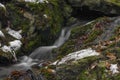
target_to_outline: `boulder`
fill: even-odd
[[[85,7],[89,9],[90,10],[92,10],[102,12],[106,14],[118,14],[118,16],[120,12],[119,8],[120,10],[120,2],[117,0],[67,0],[70,4],[72,7],[77,7],[75,8],[83,9]]]
[[[13,0],[11,2],[1,3],[0,10],[0,29],[2,33],[6,36],[0,40],[2,49],[6,49],[6,47],[8,51],[7,52],[2,50],[0,50],[0,56],[3,56],[9,58],[7,59],[15,58],[14,51],[13,53],[14,49],[10,50],[8,50],[10,47],[10,42],[13,41],[20,39],[19,40],[21,44],[21,48],[20,46],[19,50],[15,50],[16,55],[19,56],[23,55],[24,54],[28,55],[29,54],[35,49],[40,46],[46,45],[44,46],[50,45],[54,44],[53,43],[59,35],[62,28],[63,27],[66,25],[68,25],[72,23],[67,24],[67,22],[65,22],[71,18],[71,7],[68,5],[63,1],[49,1],[47,4],[46,2],[44,3],[29,2]],[[12,56],[11,53],[10,53],[12,50]],[[63,5],[60,5],[61,4]]]

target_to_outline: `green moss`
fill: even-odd
[[[11,12],[9,14],[9,18],[12,25],[10,26],[14,29],[16,29],[23,28],[23,32],[27,30],[24,28],[27,28],[28,29],[30,25],[29,26],[30,21],[28,19],[24,18],[22,13],[21,12],[21,8],[16,6],[15,4],[9,3],[5,6],[8,8],[8,12]]]
[[[59,66],[59,69],[57,73],[58,73],[58,76],[60,76],[60,79],[57,80],[60,80],[64,78],[64,80],[87,80],[88,77],[85,77],[89,75],[87,75],[88,71],[87,71],[90,64],[91,64],[98,59],[100,58],[98,57],[88,57],[77,61],[70,64],[70,62],[68,65],[64,65],[64,64]]]
[[[95,80],[118,80],[120,77],[118,77],[119,74],[117,75],[110,76],[109,71],[106,68],[105,66],[102,66],[102,67],[101,66],[97,66],[94,69],[90,69],[90,67],[89,64],[84,64],[88,66],[85,68],[85,65],[84,68],[82,67],[82,70],[80,71],[78,73],[76,72],[74,74],[76,74],[75,77],[71,77],[71,76],[74,76],[72,75],[70,76],[70,80],[74,79],[73,80],[94,80],[95,79]],[[73,67],[72,70],[77,71]],[[83,63],[81,66],[84,65]],[[75,63],[74,66],[76,66]],[[89,59],[91,59],[89,58]],[[71,79],[71,78],[73,78]],[[83,60],[84,60],[84,59]],[[99,63],[98,63],[99,64]],[[78,65],[77,66],[78,66]],[[70,66],[71,67],[71,66]],[[76,68],[77,68],[77,67]],[[81,67],[80,68],[81,68]],[[71,68],[70,68],[71,69]]]
[[[93,29],[94,21],[93,23],[83,26],[78,26],[72,29],[70,38],[74,38],[73,39],[77,37],[82,36],[86,34],[91,31],[92,27]]]
[[[113,79],[115,80],[119,80],[120,79],[120,75],[115,75]]]
[[[13,29],[17,31],[18,30],[22,30],[22,33],[21,33],[23,37],[21,40],[23,44],[21,49],[19,49],[21,50],[16,52],[20,54],[22,53],[20,52],[25,53],[29,53],[39,46],[48,45],[52,45],[53,43],[56,39],[60,33],[60,32],[62,28],[66,24],[68,24],[64,22],[66,21],[70,18],[71,8],[64,0],[48,0],[49,3],[37,3],[21,2],[13,0],[12,2],[6,3],[6,8],[9,14],[7,15],[8,19],[6,22],[7,24],[7,21],[10,21],[10,25],[9,26]],[[7,34],[4,35],[7,35],[8,40],[5,44],[10,41],[15,39]],[[31,17],[35,19],[33,21],[31,24]],[[27,13],[31,15],[30,16],[28,15],[27,14]],[[47,17],[43,16],[46,15],[47,15]],[[34,30],[31,30],[32,29]]]
[[[85,46],[91,46],[90,42],[93,42],[101,33],[102,35],[102,30],[101,29],[97,29],[97,28],[93,30],[94,26],[95,28],[96,23],[102,22],[106,20],[106,18],[98,18],[100,19],[95,19],[97,20],[93,21],[90,23],[86,25],[74,27],[71,32],[71,34],[69,40],[62,46],[58,49],[56,50],[60,58],[60,56],[62,56],[66,55],[77,50],[79,50],[85,48],[87,47]],[[79,39],[83,36],[86,36],[87,38],[85,40]],[[79,45],[79,42],[83,42],[81,43]]]
[[[110,3],[112,3],[116,5],[120,6],[120,1],[118,0],[104,0]]]
[[[72,41],[69,41],[63,45],[60,49],[60,55],[63,56],[68,54],[69,53],[74,52],[74,46],[75,42],[71,40]],[[69,46],[68,47],[68,45],[69,45]]]
[[[100,30],[94,30],[94,32],[93,30],[91,34],[90,32],[90,36],[89,34],[88,39],[84,42],[87,43],[92,42],[94,40],[103,32]]]

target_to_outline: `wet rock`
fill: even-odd
[[[93,46],[96,49],[100,49],[101,46],[101,50],[104,45],[104,48],[103,49],[111,44],[115,44],[111,42],[113,40],[110,40],[112,37],[115,38],[116,33],[114,33],[116,29],[118,29],[120,24],[119,21],[120,23],[119,17],[110,18],[108,17],[102,17],[104,18],[99,18],[90,22],[89,23],[84,25],[85,26],[80,26],[73,28],[72,32],[71,33],[70,39],[61,47],[57,50],[56,49],[56,53],[58,53],[59,57],[69,53],[74,52],[78,50]],[[101,45],[102,44],[100,44],[102,40],[103,43],[106,43]],[[95,46],[96,45],[98,46]]]
[[[94,80],[92,79],[101,80],[110,80],[114,79],[115,80],[120,79],[118,76],[120,75],[118,72],[119,72],[119,62],[120,56],[118,56],[119,52],[119,48],[120,48],[119,44],[120,40],[119,35],[120,21],[119,17],[112,17],[114,18],[107,17],[103,17],[92,21],[82,26],[79,26],[72,29],[70,38],[69,39],[65,44],[58,49],[54,50],[58,57],[55,59],[59,58],[61,60],[62,58],[60,57],[63,57],[68,54],[72,52],[73,52],[91,47],[97,51],[98,52],[100,52],[100,54],[97,58],[93,57],[89,57],[78,60],[71,63],[72,62],[68,62],[68,64],[64,64],[58,65],[56,63],[56,68],[57,78],[61,80],[61,79],[68,80]],[[110,65],[113,64],[118,64],[116,68],[116,65],[114,65],[114,69],[117,74],[112,74],[110,69]]]
[[[4,28],[7,27],[7,18],[8,20],[6,8],[4,4],[0,3],[0,13],[1,11],[0,16],[1,27]],[[3,26],[4,26],[5,27],[3,27]]]
[[[8,78],[4,79],[7,80],[37,80],[35,75],[34,74],[31,70],[27,70],[29,71],[15,71],[11,72],[11,73]]]
[[[5,66],[9,65],[11,61],[5,57],[4,56],[0,56],[0,66]]]

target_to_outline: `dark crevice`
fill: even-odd
[[[90,10],[89,7],[85,6],[81,7],[73,7],[72,16],[80,20],[82,19],[83,20],[91,20],[96,19],[96,18],[105,16],[112,17],[118,16],[118,14],[106,14],[102,12],[94,10]]]
[[[3,3],[4,4],[8,2],[11,2],[13,0],[0,0],[0,3]]]

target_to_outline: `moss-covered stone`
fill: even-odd
[[[77,8],[88,7],[88,9],[96,11],[102,12],[106,14],[118,14],[119,16],[120,11],[119,10],[120,6],[120,2],[117,0],[68,0],[68,1],[72,6]]]
[[[55,52],[53,53],[57,53],[58,58],[60,58],[72,52],[83,49],[84,48],[91,47],[100,52],[102,54],[97,59],[94,57],[90,57],[79,60],[74,62],[75,63],[70,63],[67,65],[59,65],[57,66],[58,74],[58,80],[64,79],[65,80],[101,80],[117,80],[120,78],[118,77],[120,74],[112,74],[112,72],[110,70],[110,64],[118,64],[118,68],[119,66],[119,61],[120,57],[119,52],[120,48],[119,41],[120,43],[119,34],[119,25],[120,27],[119,18],[117,17],[113,18],[103,17],[104,18],[99,18],[86,25],[82,26],[74,27],[71,32],[71,35],[68,41],[62,46],[58,49],[54,50]],[[114,59],[112,58],[113,56],[114,58]],[[106,48],[101,48],[104,47]],[[110,55],[111,53],[111,57]],[[83,64],[82,62],[83,60]]]
[[[106,1],[114,4],[115,5],[116,5],[120,6],[120,1],[116,0],[106,0]]]
[[[52,45],[53,43],[56,39],[60,33],[61,29],[66,25],[68,25],[67,22],[67,20],[71,17],[71,13],[70,15],[72,9],[71,8],[65,1],[61,0],[62,1],[56,0],[48,0],[49,3],[35,3],[20,1],[13,0],[10,2],[8,2],[5,4],[6,8],[6,12],[2,11],[2,13],[0,13],[0,17],[1,27],[5,33],[5,36],[8,38],[6,42],[7,43],[12,40],[14,40],[14,38],[8,35],[5,29],[7,27],[9,27],[17,31],[20,30],[22,30],[22,33],[21,33],[23,37],[21,40],[23,44],[21,49],[18,51],[15,52],[19,55],[21,55],[21,53],[28,54],[32,51],[39,46],[48,45]],[[0,10],[2,9],[1,7]]]
[[[106,30],[108,30],[112,28],[113,27],[109,27],[111,23],[111,19],[106,17],[102,18],[99,18],[86,25],[82,26],[79,26],[72,29],[70,38],[69,39],[64,45],[57,50],[56,50],[58,54],[58,55],[63,56],[61,55],[65,55],[72,52],[79,50],[84,48],[91,47],[96,44],[98,44],[101,40],[104,41],[107,40],[107,39],[104,40],[104,37],[102,36],[106,36],[110,34],[111,33],[107,33],[106,35]],[[115,26],[114,28],[116,29],[117,27]],[[110,35],[111,37],[108,38],[109,41],[109,38],[113,37]]]

